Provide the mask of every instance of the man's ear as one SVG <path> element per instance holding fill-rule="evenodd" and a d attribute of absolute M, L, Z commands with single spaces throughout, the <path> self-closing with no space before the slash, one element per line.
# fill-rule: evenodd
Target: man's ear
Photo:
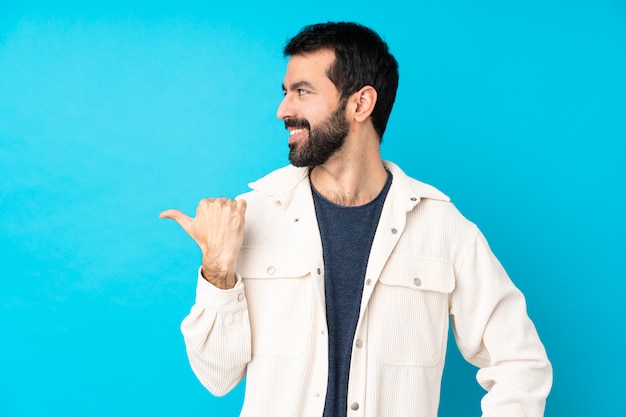
<path fill-rule="evenodd" d="M 371 86 L 368 85 L 363 87 L 352 96 L 352 100 L 355 105 L 354 110 L 355 108 L 354 119 L 355 121 L 362 122 L 366 120 L 371 114 L 375 106 L 377 99 L 377 91 Z"/>

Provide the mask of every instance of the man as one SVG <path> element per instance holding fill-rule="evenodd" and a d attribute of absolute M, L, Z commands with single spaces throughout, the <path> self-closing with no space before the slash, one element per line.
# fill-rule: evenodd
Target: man
<path fill-rule="evenodd" d="M 476 226 L 464 218 L 442 193 L 405 175 L 397 166 L 381 159 L 380 144 L 396 94 L 398 79 L 397 62 L 376 32 L 357 24 L 341 22 L 308 26 L 286 44 L 285 55 L 290 57 L 283 83 L 284 97 L 276 113 L 288 129 L 291 166 L 282 168 L 251 184 L 252 191 L 233 201 L 222 198 L 201 200 L 194 219 L 176 210 L 165 210 L 160 216 L 175 219 L 201 248 L 202 258 L 195 304 L 181 325 L 191 366 L 201 382 L 215 395 L 224 395 L 246 377 L 246 392 L 241 416 L 293 417 L 297 416 L 436 417 L 449 321 L 453 326 L 456 341 L 465 358 L 480 368 L 476 379 L 488 391 L 481 404 L 485 416 L 542 416 L 552 377 L 551 365 L 526 310 L 524 297 L 507 276 Z"/>

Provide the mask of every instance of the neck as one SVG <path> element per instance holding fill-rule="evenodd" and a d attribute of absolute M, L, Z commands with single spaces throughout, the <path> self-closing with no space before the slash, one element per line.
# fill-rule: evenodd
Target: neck
<path fill-rule="evenodd" d="M 377 139 L 374 141 L 360 141 L 359 146 L 353 146 L 354 141 L 347 141 L 342 148 L 325 163 L 312 169 L 310 173 L 310 179 L 317 191 L 329 200 L 339 205 L 348 206 L 357 206 L 365 204 L 373 200 L 381 191 L 387 179 L 387 174 L 380 153 L 380 146 Z"/>

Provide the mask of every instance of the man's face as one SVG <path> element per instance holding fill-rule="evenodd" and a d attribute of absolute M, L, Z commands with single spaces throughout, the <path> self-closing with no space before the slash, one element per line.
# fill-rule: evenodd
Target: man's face
<path fill-rule="evenodd" d="M 335 58 L 333 50 L 322 50 L 302 55 L 292 56 L 288 64 L 283 86 L 285 96 L 277 111 L 277 117 L 285 122 L 285 126 L 290 134 L 288 143 L 290 148 L 289 159 L 294 166 L 304 166 L 313 167 L 325 163 L 335 152 L 341 148 L 349 131 L 349 124 L 345 116 L 346 100 L 340 100 L 340 95 L 333 83 L 326 75 L 326 71 Z"/>

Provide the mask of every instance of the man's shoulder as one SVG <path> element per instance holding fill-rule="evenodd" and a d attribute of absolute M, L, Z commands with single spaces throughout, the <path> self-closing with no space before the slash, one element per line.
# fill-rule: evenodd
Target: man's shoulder
<path fill-rule="evenodd" d="M 473 224 L 462 214 L 448 196 L 437 188 L 407 175 L 396 165 L 390 162 L 385 161 L 385 165 L 394 176 L 394 182 L 396 185 L 396 195 L 405 201 L 407 212 L 410 212 L 412 216 L 418 216 L 433 224 L 439 223 L 443 225 L 457 224 L 458 228 L 463 229 L 466 225 L 473 229 Z"/>
<path fill-rule="evenodd" d="M 437 188 L 410 176 L 403 171 L 399 166 L 394 163 L 389 161 L 384 162 L 386 168 L 392 173 L 396 186 L 401 189 L 403 193 L 410 194 L 412 198 L 436 200 L 446 202 L 450 202 L 450 198 Z"/>

